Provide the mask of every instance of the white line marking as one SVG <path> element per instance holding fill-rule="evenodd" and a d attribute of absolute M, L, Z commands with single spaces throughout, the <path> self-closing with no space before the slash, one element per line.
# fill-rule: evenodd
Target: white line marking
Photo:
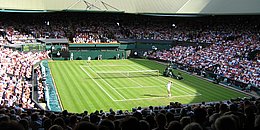
<path fill-rule="evenodd" d="M 156 97 L 142 98 L 129 99 L 123 100 L 115 100 L 115 102 L 126 101 L 131 101 L 144 100 L 158 99 L 163 98 L 170 98 L 168 99 L 174 98 L 187 97 L 199 96 L 202 94 L 196 94 L 190 95 L 192 94 L 188 95 L 181 95 L 177 96 L 165 97 Z"/>
<path fill-rule="evenodd" d="M 102 73 L 100 74 L 105 73 L 106 74 L 113 73 L 111 74 L 118 73 L 136 73 L 141 72 L 139 73 L 144 72 L 155 72 L 159 73 L 159 70 L 140 70 L 136 71 L 130 70 L 127 70 L 123 71 L 94 71 L 99 74 Z"/>
<path fill-rule="evenodd" d="M 106 93 L 109 97 L 111 99 L 114 101 L 115 101 L 112 97 L 112 96 L 107 93 L 109 92 L 106 92 L 102 86 L 92 77 L 89 73 L 80 66 L 80 67 L 92 80 L 99 86 L 102 91 Z"/>
<path fill-rule="evenodd" d="M 96 73 L 121 73 L 122 72 L 122 75 L 128 79 L 132 81 L 136 84 L 141 87 L 145 87 L 144 86 L 130 78 L 126 75 L 123 74 L 125 72 L 138 72 L 141 71 L 139 72 L 145 71 L 143 72 L 149 71 L 147 72 L 152 71 L 157 71 L 155 70 L 143 70 L 139 71 L 141 70 L 136 71 L 97 71 L 99 72 L 94 71 L 91 67 L 93 66 L 89 67 Z M 133 66 L 133 65 L 115 65 L 118 66 Z M 114 66 L 112 65 L 106 65 L 109 66 Z M 135 65 L 134 66 L 138 66 L 139 65 Z M 114 88 L 116 87 L 111 87 Z"/>
<path fill-rule="evenodd" d="M 109 67 L 116 66 L 123 66 L 121 67 L 128 66 L 139 66 L 137 65 L 133 65 L 125 64 L 127 65 L 120 64 L 122 65 L 118 64 L 114 64 L 116 65 L 91 65 L 91 67 L 95 67 L 98 66 L 96 67 L 105 66 L 111 66 Z"/>
<path fill-rule="evenodd" d="M 124 75 L 126 78 L 132 81 L 140 87 L 145 87 L 142 85 L 130 78 L 126 75 Z"/>
<path fill-rule="evenodd" d="M 101 86 L 94 80 L 92 76 L 90 76 L 82 67 L 81 65 L 80 68 L 87 74 L 88 74 L 90 78 L 107 94 L 112 100 L 116 102 L 127 101 L 131 101 L 146 100 L 157 99 L 164 98 L 168 98 L 172 99 L 170 98 L 186 97 L 199 96 L 203 94 L 198 93 L 195 91 L 180 84 L 173 82 L 174 83 L 185 88 L 190 90 L 194 92 L 196 92 L 196 94 L 191 94 L 187 92 L 175 87 L 177 89 L 181 91 L 182 91 L 188 95 L 183 95 L 168 97 L 156 97 L 142 98 L 126 99 L 119 93 L 115 90 L 117 89 L 121 89 L 134 88 L 142 88 L 142 87 L 131 87 L 117 88 L 112 87 L 110 84 L 101 77 L 98 75 L 107 85 L 119 94 L 120 97 L 120 94 L 123 99 L 124 100 L 114 100 L 102 87 L 103 86 Z M 144 88 L 155 87 L 160 87 L 158 86 L 143 86 L 143 89 Z M 95 71 L 89 66 L 82 66 L 84 67 L 88 67 L 92 70 L 91 71 L 95 73 Z M 154 78 L 161 82 L 161 83 L 165 83 L 163 81 L 156 78 L 157 77 L 152 77 Z M 134 65 L 142 69 L 143 69 L 145 68 L 139 65 Z M 163 78 L 168 80 L 170 80 L 164 77 Z M 132 65 L 127 65 L 130 66 L 134 66 Z"/>
<path fill-rule="evenodd" d="M 147 86 L 139 87 L 141 86 L 136 86 L 134 87 L 122 87 L 114 88 L 118 90 L 123 89 L 136 88 L 157 88 L 161 86 Z"/>
<path fill-rule="evenodd" d="M 175 82 L 172 82 L 187 89 L 193 92 L 197 92 L 196 91 L 189 88 L 185 86 Z M 163 77 L 162 78 L 169 80 L 167 78 Z M 171 81 L 172 81 L 172 80 L 171 79 Z"/>
<path fill-rule="evenodd" d="M 142 68 L 142 70 L 138 70 L 138 69 L 135 71 L 144 71 L 146 69 L 141 67 L 138 65 L 134 65 L 140 68 Z M 134 83 L 138 84 L 140 87 L 144 87 L 144 86 L 140 84 L 137 82 L 136 82 L 132 79 L 128 78 L 129 79 L 133 81 L 134 81 Z M 134 68 L 132 66 L 129 67 Z M 135 67 L 134 69 L 136 69 Z M 158 72 L 159 74 L 159 71 Z"/>
<path fill-rule="evenodd" d="M 99 77 L 101 78 L 100 79 L 104 82 L 112 89 L 121 97 L 125 100 L 126 100 L 124 96 L 123 96 L 113 87 L 106 81 L 100 76 L 98 74 L 96 74 L 94 70 L 90 67 L 89 67 L 91 71 L 97 75 Z"/>
<path fill-rule="evenodd" d="M 180 89 L 176 87 L 173 87 L 174 90 L 174 88 L 178 89 L 178 90 L 183 92 L 187 94 L 191 94 L 190 93 Z M 175 82 L 173 82 L 172 80 L 169 81 L 172 81 L 172 82 L 172 83 L 176 84 L 185 88 L 186 87 Z M 167 80 L 168 80 L 170 79 L 168 79 L 164 77 L 161 77 Z M 158 79 L 156 79 L 159 81 L 162 81 Z"/>
<path fill-rule="evenodd" d="M 188 89 L 196 93 L 196 91 L 190 89 L 185 86 L 182 85 L 175 82 L 173 82 L 173 83 Z M 173 87 L 173 89 L 176 89 L 183 92 L 187 94 L 192 94 L 190 93 L 189 93 L 180 89 L 176 87 Z M 155 77 L 151 77 L 162 83 L 165 83 L 162 81 L 158 79 L 160 78 Z M 142 69 L 147 69 L 141 66 L 137 66 Z M 161 77 L 167 80 L 170 80 L 162 76 Z M 172 81 L 172 80 L 171 79 L 171 81 Z"/>

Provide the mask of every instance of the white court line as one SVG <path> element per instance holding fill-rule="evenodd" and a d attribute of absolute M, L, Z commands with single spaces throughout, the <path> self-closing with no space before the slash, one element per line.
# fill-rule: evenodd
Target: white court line
<path fill-rule="evenodd" d="M 185 97 L 198 96 L 203 95 L 199 93 L 193 94 L 188 93 L 185 91 L 181 90 L 177 88 L 175 88 L 186 93 L 188 95 L 183 95 L 168 97 L 156 97 L 142 98 L 126 99 L 125 98 L 122 100 L 115 100 L 104 90 L 102 89 L 104 88 L 101 88 L 112 100 L 116 102 L 127 101 L 133 101 L 144 100 L 157 99 L 164 98 Z M 110 88 L 111 88 L 117 92 L 119 94 L 116 90 L 116 89 L 118 89 L 113 87 L 109 84 L 102 78 L 98 75 L 102 80 L 110 86 Z M 82 66 L 84 67 L 88 67 L 92 70 L 91 71 L 95 73 L 93 69 L 89 66 Z M 93 79 L 94 78 L 90 76 L 90 78 L 100 86 L 98 87 L 102 87 Z M 163 83 L 164 83 L 163 81 L 156 78 L 156 77 L 152 77 L 154 78 Z M 83 71 L 89 75 L 84 69 L 80 66 Z M 139 65 L 135 65 L 137 66 L 138 66 L 138 67 L 143 69 L 144 68 Z M 182 86 L 186 88 L 185 86 L 178 84 L 178 85 Z M 134 87 L 137 88 L 142 88 L 140 87 Z M 125 87 L 126 89 L 130 87 Z M 166 78 L 165 78 L 165 79 L 169 80 Z M 192 90 L 193 92 L 195 91 L 193 90 Z M 152 85 L 151 87 L 153 87 Z M 144 88 L 146 88 L 145 86 Z"/>
<path fill-rule="evenodd" d="M 196 91 L 189 88 L 185 86 L 175 82 L 172 82 L 187 89 L 191 91 L 196 93 Z M 170 80 L 164 77 L 161 77 L 168 80 Z M 171 79 L 171 81 L 172 81 L 172 80 Z"/>
<path fill-rule="evenodd" d="M 113 87 L 106 81 L 100 76 L 97 74 L 95 72 L 91 67 L 89 67 L 92 72 L 93 72 L 100 77 L 101 80 L 103 81 L 112 89 L 121 97 L 125 100 L 126 100 L 125 97 L 124 97 Z"/>
<path fill-rule="evenodd" d="M 126 78 L 132 81 L 140 87 L 145 87 L 142 85 L 130 78 L 125 75 L 124 75 Z"/>
<path fill-rule="evenodd" d="M 177 90 L 187 94 L 189 95 L 190 93 L 187 92 L 180 89 L 176 87 L 173 87 L 173 89 L 177 89 Z M 162 83 L 166 83 L 162 81 L 157 78 L 152 77 L 155 79 L 161 82 Z M 173 81 L 172 83 L 174 83 Z M 167 78 L 167 80 L 168 80 L 168 79 Z"/>
<path fill-rule="evenodd" d="M 141 87 L 137 86 L 135 87 L 122 87 L 118 88 L 120 87 L 114 89 L 120 90 L 121 89 L 136 88 L 156 88 L 161 86 L 145 86 Z"/>
<path fill-rule="evenodd" d="M 145 87 L 139 83 L 128 77 L 126 76 L 128 75 L 121 74 L 124 76 L 128 79 L 132 81 L 136 84 L 141 87 Z M 92 66 L 89 68 L 93 70 L 91 67 L 92 67 Z M 125 65 L 120 65 L 123 66 L 127 66 Z M 126 65 L 129 66 L 133 66 L 131 65 Z M 90 66 L 86 66 L 84 67 L 88 67 Z M 114 87 L 110 86 L 113 88 L 116 88 Z M 137 66 L 139 65 L 134 65 Z M 108 64 L 108 66 L 109 66 L 109 65 Z M 118 64 L 118 66 L 119 66 L 119 65 Z"/>
<path fill-rule="evenodd" d="M 111 100 L 115 101 L 115 99 L 113 99 L 111 95 L 108 94 L 108 92 L 106 92 L 102 86 L 95 80 L 94 79 L 87 71 L 82 68 L 82 66 L 80 66 L 81 69 L 94 81 L 99 87 L 102 91 L 106 93 Z"/>
<path fill-rule="evenodd" d="M 93 67 L 99 66 L 97 67 L 102 66 L 139 66 L 137 65 L 132 65 L 126 64 L 128 65 L 90 65 Z"/>
<path fill-rule="evenodd" d="M 174 88 L 178 89 L 178 90 L 183 92 L 187 94 L 191 94 L 190 93 L 180 89 L 176 87 L 173 87 L 174 90 Z M 175 82 L 173 82 L 172 80 L 169 81 L 172 81 L 172 82 L 172 83 L 176 84 L 185 88 L 186 87 Z M 168 80 L 170 79 L 168 79 L 164 77 L 161 77 L 167 80 Z M 163 82 L 161 80 L 157 79 L 157 80 Z M 193 92 L 194 92 L 194 91 L 193 90 Z"/>
<path fill-rule="evenodd" d="M 191 91 L 196 93 L 196 91 L 189 88 L 185 86 L 175 82 L 172 82 L 187 89 Z M 146 69 L 145 68 L 139 65 L 138 67 L 142 69 Z M 163 78 L 168 80 L 170 80 L 166 78 L 162 76 Z M 159 81 L 161 81 L 160 79 Z M 172 81 L 172 80 L 171 79 L 171 81 Z"/>
<path fill-rule="evenodd" d="M 135 83 L 141 87 L 145 87 L 144 86 L 135 81 L 134 80 L 127 77 L 127 78 L 131 80 Z M 134 65 L 136 66 L 140 68 L 142 68 L 138 65 Z M 133 68 L 132 65 L 128 65 L 132 68 Z M 138 68 L 137 71 L 139 71 Z M 134 69 L 136 69 L 135 67 Z"/>
<path fill-rule="evenodd" d="M 195 93 L 197 93 L 197 92 L 187 87 L 175 82 L 171 82 L 173 83 L 183 87 Z M 191 94 L 178 88 L 174 87 L 175 88 L 187 94 Z M 164 82 L 155 77 L 151 77 L 161 82 L 161 83 L 165 83 Z M 139 65 L 138 67 L 142 69 L 146 69 L 145 68 Z M 170 80 L 164 77 L 161 77 L 167 80 Z M 172 80 L 171 79 L 171 81 L 172 81 Z"/>
<path fill-rule="evenodd" d="M 202 94 L 192 94 L 194 95 L 188 94 L 190 95 L 181 95 L 177 96 L 165 97 L 156 97 L 142 98 L 129 99 L 123 100 L 115 100 L 115 102 L 127 101 L 131 101 L 146 100 L 156 99 L 165 98 L 169 98 L 169 99 L 173 98 L 188 97 L 199 96 Z"/>

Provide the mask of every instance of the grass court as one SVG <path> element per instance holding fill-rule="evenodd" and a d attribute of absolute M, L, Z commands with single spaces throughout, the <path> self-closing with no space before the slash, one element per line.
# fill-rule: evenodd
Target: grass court
<path fill-rule="evenodd" d="M 65 61 L 49 61 L 49 65 L 55 84 L 59 96 L 61 101 L 62 107 L 70 112 L 75 112 L 80 113 L 86 110 L 93 113 L 96 110 L 101 110 L 108 111 L 111 107 L 115 110 L 121 109 L 122 110 L 131 110 L 131 108 L 140 106 L 144 107 L 153 106 L 165 106 L 172 102 L 179 102 L 183 104 L 214 101 L 228 100 L 232 98 L 242 97 L 246 97 L 246 95 L 226 88 L 180 71 L 174 69 L 174 73 L 180 72 L 184 78 L 184 80 L 178 80 L 162 76 L 162 73 L 166 66 L 153 61 L 142 59 L 129 59 L 125 60 L 94 60 L 89 63 L 85 60 Z M 172 94 L 172 97 L 167 97 L 166 84 L 170 80 L 174 83 L 171 90 Z"/>

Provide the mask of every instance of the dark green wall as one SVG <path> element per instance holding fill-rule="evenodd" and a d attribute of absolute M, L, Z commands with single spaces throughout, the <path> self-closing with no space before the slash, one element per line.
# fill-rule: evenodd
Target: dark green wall
<path fill-rule="evenodd" d="M 105 59 L 116 59 L 114 58 L 118 55 L 116 54 L 120 54 L 120 58 L 122 58 L 122 54 L 124 53 L 124 58 L 126 55 L 125 51 L 106 51 L 94 50 L 91 50 L 87 51 L 71 51 L 72 54 L 73 52 L 73 59 L 77 59 L 81 58 L 79 59 L 83 58 L 81 59 L 86 60 L 90 55 L 91 59 L 97 59 L 98 55 L 102 55 L 102 58 Z"/>
<path fill-rule="evenodd" d="M 126 50 L 130 50 L 135 49 L 136 46 L 135 43 L 131 43 L 127 44 L 120 44 L 119 49 Z"/>

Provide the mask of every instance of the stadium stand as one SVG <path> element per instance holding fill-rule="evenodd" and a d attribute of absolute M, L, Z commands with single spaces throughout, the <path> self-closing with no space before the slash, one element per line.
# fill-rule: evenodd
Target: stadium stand
<path fill-rule="evenodd" d="M 248 57 L 249 50 L 256 50 L 260 48 L 257 40 L 255 45 L 255 43 L 244 43 L 247 39 L 239 41 L 229 41 L 222 44 L 214 44 L 209 47 L 204 48 L 198 47 L 188 47 L 178 46 L 174 47 L 167 51 L 167 50 L 162 51 L 152 52 L 147 56 L 154 59 L 167 60 L 171 60 L 179 64 L 186 65 L 189 67 L 192 67 L 196 69 L 213 71 L 212 72 L 223 77 L 233 79 L 231 80 L 236 80 L 259 87 L 259 66 L 259 62 L 255 59 L 250 60 Z M 212 69 L 217 65 L 218 65 L 217 69 Z"/>
<path fill-rule="evenodd" d="M 43 59 L 47 58 L 47 53 L 45 52 L 32 52 L 24 53 L 16 51 L 10 50 L 12 49 L 6 48 L 7 49 L 1 47 L 1 63 L 0 61 L 1 67 L 1 76 L 0 74 L 1 82 L 1 89 L 0 87 L 1 93 L 0 92 L 1 101 L 1 105 L 13 106 L 21 104 L 23 108 L 34 108 L 34 104 L 31 100 L 31 89 L 32 87 L 30 81 L 31 83 L 32 68 L 33 64 L 42 60 Z"/>
<path fill-rule="evenodd" d="M 239 81 L 259 87 L 260 83 L 259 55 L 252 59 L 249 58 L 249 53 L 260 49 L 259 38 L 259 18 L 251 17 L 247 16 L 243 17 L 217 17 L 197 18 L 195 22 L 188 19 L 177 19 L 173 18 L 163 21 L 157 17 L 152 17 L 144 16 L 138 17 L 137 22 L 128 22 L 136 18 L 135 16 L 121 16 L 120 19 L 116 19 L 112 16 L 105 16 L 108 14 L 89 14 L 86 16 L 78 17 L 81 13 L 73 17 L 74 14 L 68 14 L 64 17 L 59 17 L 66 15 L 62 13 L 60 14 L 52 14 L 45 16 L 50 20 L 37 19 L 41 15 L 33 15 L 21 16 L 16 14 L 8 16 L 12 20 L 3 22 L 0 40 L 1 44 L 33 43 L 38 38 L 68 38 L 71 42 L 78 43 L 113 43 L 121 39 L 169 40 L 187 42 L 191 42 L 195 45 L 200 42 L 210 44 L 206 47 L 198 46 L 174 46 L 167 50 L 153 50 L 147 53 L 149 58 L 175 62 L 177 64 L 185 64 L 187 68 L 200 69 L 202 74 L 204 70 L 209 70 L 218 75 L 235 81 Z M 260 100 L 255 98 L 245 99 L 238 98 L 223 102 L 191 104 L 186 105 L 176 102 L 164 107 L 152 106 L 146 108 L 142 107 L 134 108 L 133 112 L 123 111 L 122 110 L 105 112 L 101 109 L 89 114 L 86 110 L 84 113 L 70 113 L 65 110 L 61 112 L 44 111 L 34 110 L 34 103 L 31 97 L 33 65 L 42 60 L 48 58 L 48 51 L 36 52 L 21 52 L 1 47 L 0 50 L 0 77 L 1 81 L 0 86 L 0 129 L 31 129 L 35 130 L 40 129 L 82 129 L 127 130 L 133 129 L 138 130 L 148 130 L 173 129 L 177 128 L 187 130 L 192 128 L 197 129 L 221 130 L 228 129 L 238 130 L 249 129 L 259 129 Z M 37 84 L 38 96 L 38 100 L 44 100 L 45 93 L 44 86 L 42 81 L 44 72 L 42 67 L 35 68 Z M 226 22 L 226 19 L 233 19 L 237 19 L 232 22 Z M 171 21 L 175 19 L 174 25 Z M 28 21 L 32 20 L 33 25 Z M 216 65 L 217 69 L 213 69 Z"/>

